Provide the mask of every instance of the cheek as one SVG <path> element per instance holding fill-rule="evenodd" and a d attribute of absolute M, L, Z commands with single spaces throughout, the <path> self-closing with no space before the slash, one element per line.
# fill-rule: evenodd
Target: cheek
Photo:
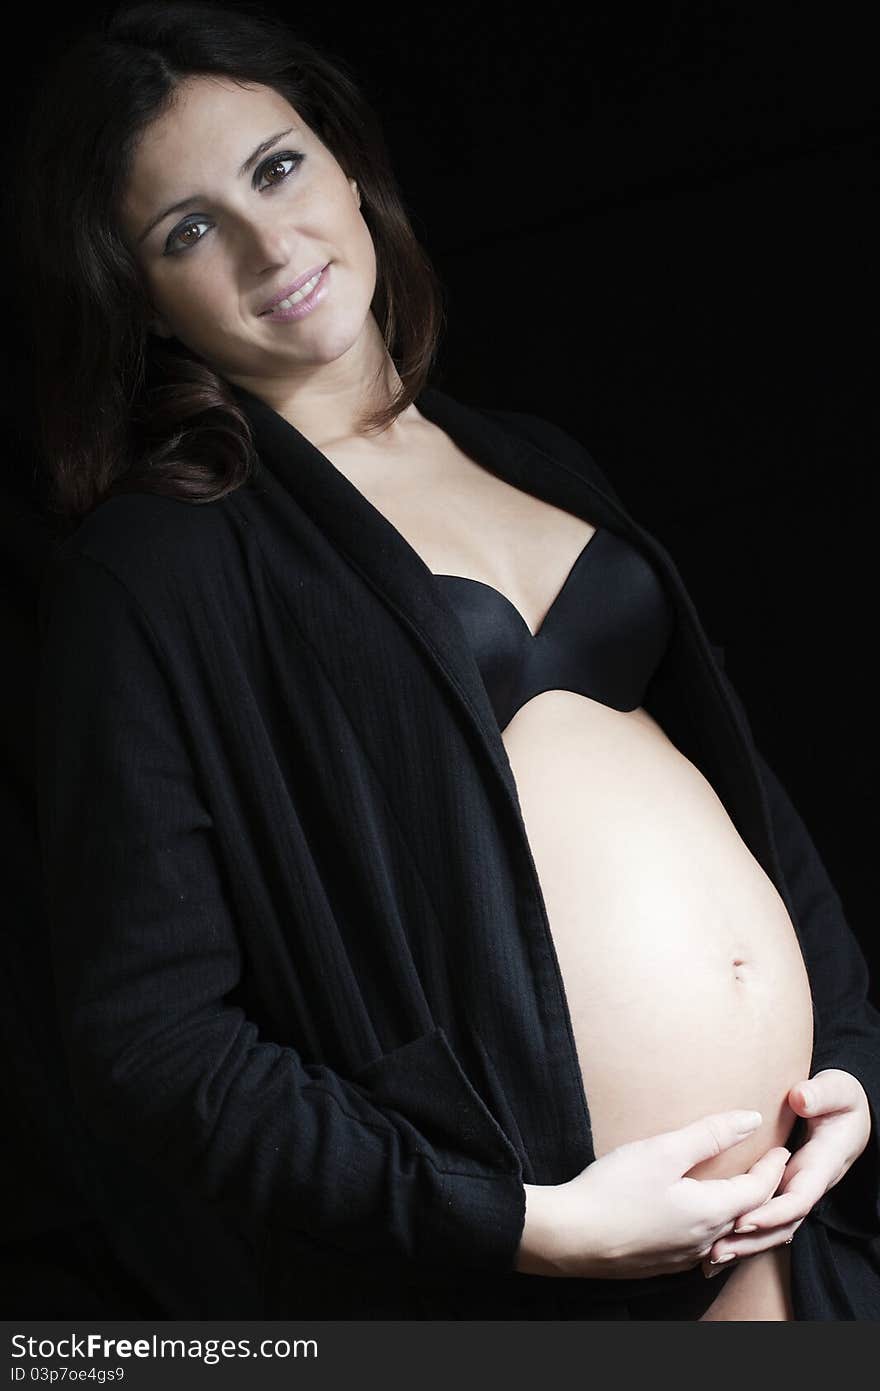
<path fill-rule="evenodd" d="M 173 336 L 183 345 L 198 353 L 213 351 L 218 341 L 226 333 L 225 320 L 229 320 L 230 332 L 232 325 L 232 314 L 223 312 L 215 297 L 213 304 L 205 291 L 188 280 L 185 286 L 182 280 L 176 284 L 165 283 L 155 286 L 151 298 L 157 312 Z"/>
<path fill-rule="evenodd" d="M 358 211 L 354 219 L 353 235 L 357 244 L 359 262 L 367 273 L 374 276 L 376 272 L 377 266 L 374 243 L 369 228 Z"/>
<path fill-rule="evenodd" d="M 200 273 L 198 267 L 190 266 L 186 275 L 173 282 L 166 282 L 159 291 L 165 317 L 186 332 L 187 327 L 191 331 L 210 326 L 220 326 L 226 318 L 233 317 L 223 296 L 216 288 L 216 279 Z"/>

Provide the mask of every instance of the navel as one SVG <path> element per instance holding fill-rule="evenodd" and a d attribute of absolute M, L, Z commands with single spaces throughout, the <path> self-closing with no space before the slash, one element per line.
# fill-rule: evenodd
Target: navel
<path fill-rule="evenodd" d="M 732 963 L 734 970 L 734 978 L 738 981 L 746 981 L 749 968 L 749 964 L 744 958 L 736 957 Z"/>

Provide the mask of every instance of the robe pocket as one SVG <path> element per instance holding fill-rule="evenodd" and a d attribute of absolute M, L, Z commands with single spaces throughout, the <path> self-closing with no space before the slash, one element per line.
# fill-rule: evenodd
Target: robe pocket
<path fill-rule="evenodd" d="M 264 1249 L 262 1273 L 266 1318 L 363 1319 L 434 1318 L 466 1316 L 450 1312 L 464 1299 L 470 1280 L 479 1291 L 485 1287 L 485 1276 L 430 1271 L 368 1253 L 346 1252 L 306 1233 L 286 1229 L 268 1232 Z M 439 1027 L 383 1054 L 348 1075 L 348 1081 L 390 1117 L 418 1153 L 430 1153 L 431 1160 L 444 1172 L 486 1177 L 488 1173 L 522 1173 L 519 1155 L 462 1068 L 443 1029 Z"/>
<path fill-rule="evenodd" d="M 351 1080 L 378 1105 L 390 1109 L 421 1134 L 434 1151 L 439 1167 L 449 1172 L 482 1175 L 488 1169 L 521 1175 L 521 1161 L 515 1148 L 463 1070 L 443 1029 L 438 1027 L 382 1055 L 354 1072 Z"/>

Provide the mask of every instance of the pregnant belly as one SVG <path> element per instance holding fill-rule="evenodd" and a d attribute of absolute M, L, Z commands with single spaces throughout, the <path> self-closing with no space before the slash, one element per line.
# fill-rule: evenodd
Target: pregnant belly
<path fill-rule="evenodd" d="M 730 1150 L 692 1167 L 693 1177 L 723 1177 L 743 1172 L 768 1148 L 785 1143 L 797 1118 L 786 1102 L 789 1088 L 809 1075 L 813 1043 L 811 990 L 794 928 L 778 892 L 738 834 L 713 787 L 645 711 L 619 712 L 569 691 L 545 692 L 522 707 L 503 734 L 548 914 L 573 1028 L 597 1157 L 627 1141 L 678 1128 L 713 1112 L 736 1108 L 759 1109 L 764 1119 L 758 1130 Z"/>

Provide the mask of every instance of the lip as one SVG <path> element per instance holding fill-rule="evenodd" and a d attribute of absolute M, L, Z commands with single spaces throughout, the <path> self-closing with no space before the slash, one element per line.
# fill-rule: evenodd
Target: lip
<path fill-rule="evenodd" d="M 275 306 L 298 290 L 306 283 L 317 274 L 326 270 L 328 263 L 313 266 L 294 281 L 277 293 L 257 311 L 259 317 L 271 313 Z"/>

